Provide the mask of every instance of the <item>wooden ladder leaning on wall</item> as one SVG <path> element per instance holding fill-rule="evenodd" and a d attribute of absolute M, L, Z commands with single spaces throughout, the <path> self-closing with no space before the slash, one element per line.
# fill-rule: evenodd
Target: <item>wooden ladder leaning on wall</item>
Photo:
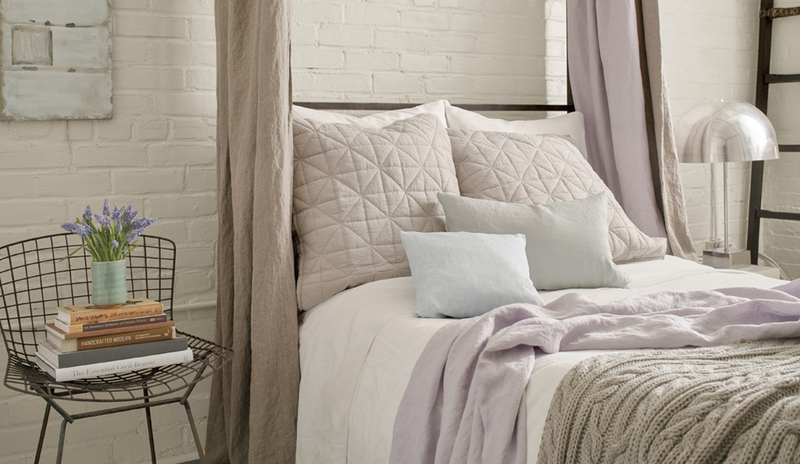
<path fill-rule="evenodd" d="M 768 109 L 769 91 L 769 84 L 800 83 L 800 74 L 770 74 L 770 65 L 772 45 L 772 31 L 773 21 L 777 19 L 800 15 L 800 7 L 786 8 L 774 8 L 774 0 L 761 0 L 759 28 L 758 57 L 756 79 L 756 107 L 766 114 Z M 748 220 L 747 246 L 751 253 L 751 264 L 757 264 L 759 254 L 760 224 L 761 219 L 772 219 L 800 221 L 800 213 L 779 212 L 763 209 L 762 204 L 764 161 L 756 161 L 752 163 Z M 782 152 L 800 152 L 800 145 L 780 145 L 778 149 Z"/>

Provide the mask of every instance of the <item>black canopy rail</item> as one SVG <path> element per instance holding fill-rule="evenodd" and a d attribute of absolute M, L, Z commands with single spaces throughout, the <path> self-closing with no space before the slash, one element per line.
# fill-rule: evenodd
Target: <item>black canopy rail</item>
<path fill-rule="evenodd" d="M 396 103 L 374 102 L 295 102 L 293 104 L 311 109 L 324 110 L 359 111 L 388 111 L 412 108 L 419 105 L 418 103 Z M 516 111 L 521 112 L 546 112 L 550 111 L 557 112 L 574 112 L 575 108 L 573 104 L 484 104 L 477 103 L 473 104 L 452 104 L 452 106 L 471 111 L 482 112 L 512 112 Z"/>
<path fill-rule="evenodd" d="M 769 84 L 780 84 L 800 82 L 800 74 L 771 74 L 770 70 L 773 20 L 800 15 L 800 7 L 784 8 L 774 8 L 774 0 L 761 0 L 759 28 L 758 57 L 756 79 L 756 107 L 767 115 L 769 96 Z M 752 163 L 748 219 L 747 247 L 751 253 L 751 264 L 757 264 L 759 255 L 760 227 L 761 219 L 800 221 L 800 213 L 788 212 L 778 212 L 762 208 L 764 161 L 756 161 Z M 794 144 L 779 145 L 779 152 L 800 152 L 800 145 Z"/>

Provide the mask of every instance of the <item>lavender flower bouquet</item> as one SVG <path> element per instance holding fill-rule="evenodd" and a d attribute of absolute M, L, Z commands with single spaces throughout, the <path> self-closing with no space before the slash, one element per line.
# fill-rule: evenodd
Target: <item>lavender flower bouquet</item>
<path fill-rule="evenodd" d="M 131 205 L 121 208 L 115 207 L 111 211 L 107 198 L 104 203 L 102 215 L 92 213 L 91 208 L 87 205 L 84 215 L 74 222 L 66 223 L 61 226 L 64 230 L 81 236 L 83 240 L 83 246 L 68 256 L 68 257 L 85 247 L 89 251 L 94 262 L 106 262 L 123 260 L 137 245 L 133 242 L 147 227 L 155 222 L 157 218 L 145 218 L 135 219 L 137 212 L 133 210 Z"/>

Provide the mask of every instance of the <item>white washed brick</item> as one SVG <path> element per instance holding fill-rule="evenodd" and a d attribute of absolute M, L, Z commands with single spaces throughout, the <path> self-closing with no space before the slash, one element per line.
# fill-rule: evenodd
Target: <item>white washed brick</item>
<path fill-rule="evenodd" d="M 186 37 L 187 33 L 186 19 L 182 18 L 175 18 L 159 17 L 151 15 L 116 15 L 114 33 L 121 36 L 140 37 L 181 38 Z"/>
<path fill-rule="evenodd" d="M 60 224 L 67 221 L 67 210 L 65 204 L 59 200 L 44 200 L 8 201 L 0 201 L 0 214 L 3 218 L 3 226 L 14 226 L 47 224 Z"/>
<path fill-rule="evenodd" d="M 115 63 L 128 62 L 145 62 L 148 44 L 145 39 L 121 37 L 114 36 L 112 40 L 112 58 Z"/>
<path fill-rule="evenodd" d="M 400 69 L 404 71 L 429 72 L 446 72 L 447 70 L 449 61 L 447 56 L 439 55 L 433 55 L 411 54 L 405 53 L 400 56 Z"/>
<path fill-rule="evenodd" d="M 364 52 L 354 51 L 356 52 L 346 52 L 345 57 L 345 69 L 348 71 L 384 71 L 397 70 L 399 67 L 399 56 L 393 52 L 376 51 Z"/>
<path fill-rule="evenodd" d="M 191 118 L 193 119 L 173 119 L 173 124 L 174 138 L 180 140 L 206 140 L 215 136 L 215 132 L 201 119 Z"/>
<path fill-rule="evenodd" d="M 114 113 L 115 117 L 120 114 L 141 115 L 148 115 L 152 114 L 153 108 L 153 98 L 149 95 L 121 94 L 113 95 Z"/>
<path fill-rule="evenodd" d="M 153 193 L 178 192 L 183 191 L 184 172 L 182 169 L 158 170 L 152 168 L 145 171 L 128 171 L 118 172 L 114 174 L 113 190 L 115 194 L 138 194 L 145 195 Z"/>
<path fill-rule="evenodd" d="M 151 198 L 146 200 L 146 206 L 147 214 L 159 217 L 182 218 L 195 218 L 199 216 L 210 215 L 216 213 L 216 199 L 215 195 L 207 194 L 199 194 L 187 195 L 189 194 L 178 197 L 163 197 Z"/>
<path fill-rule="evenodd" d="M 76 149 L 73 159 L 74 166 L 89 167 L 97 167 L 144 166 L 147 160 L 145 147 L 96 146 L 86 147 Z"/>
<path fill-rule="evenodd" d="M 395 26 L 400 25 L 400 12 L 388 5 L 382 4 L 356 3 L 352 3 L 345 6 L 346 23 L 352 25 L 385 26 Z"/>
<path fill-rule="evenodd" d="M 176 43 L 159 41 L 151 44 L 147 49 L 147 61 L 152 64 L 156 65 L 179 66 L 216 66 L 216 49 L 214 45 L 190 43 Z"/>
<path fill-rule="evenodd" d="M 84 121 L 72 120 L 66 122 L 67 126 L 67 133 L 69 140 L 76 141 L 80 141 L 91 140 L 93 137 L 92 121 Z"/>
<path fill-rule="evenodd" d="M 49 121 L 27 121 L 25 122 L 15 122 L 11 123 L 13 128 L 14 135 L 18 138 L 37 138 L 37 139 L 46 137 L 50 135 L 53 128 L 53 122 Z"/>
<path fill-rule="evenodd" d="M 180 89 L 184 87 L 184 74 L 182 69 L 176 68 L 172 69 L 161 67 L 157 68 L 127 67 L 116 69 L 114 73 L 114 81 L 116 85 L 129 89 L 154 89 L 158 90 L 171 89 Z"/>
<path fill-rule="evenodd" d="M 192 40 L 199 41 L 215 41 L 216 38 L 214 16 L 210 16 L 208 17 L 194 17 L 189 20 L 189 36 Z"/>
<path fill-rule="evenodd" d="M 165 120 L 161 121 L 153 121 L 143 122 L 139 124 L 137 132 L 137 140 L 163 140 L 167 139 L 169 132 L 169 122 Z"/>
<path fill-rule="evenodd" d="M 155 100 L 155 114 L 170 115 L 214 116 L 216 113 L 216 96 L 214 93 L 205 91 L 194 91 L 190 92 L 170 92 L 160 93 Z"/>
<path fill-rule="evenodd" d="M 115 118 L 117 119 L 102 120 L 96 121 L 95 126 L 98 138 L 104 140 L 124 141 L 130 139 L 132 132 L 132 124 L 129 119 L 125 119 Z"/>
<path fill-rule="evenodd" d="M 75 172 L 77 173 L 59 174 L 44 174 L 36 176 L 34 183 L 37 195 L 42 197 L 59 196 L 67 197 L 85 195 L 103 195 L 111 192 L 111 187 L 110 176 L 108 172 Z"/>
<path fill-rule="evenodd" d="M 361 74 L 339 72 L 337 73 L 323 73 L 314 73 L 316 86 L 320 90 L 324 91 L 345 92 L 367 92 L 371 90 L 371 80 L 369 75 Z"/>
<path fill-rule="evenodd" d="M 400 93 L 404 94 L 411 93 L 424 93 L 424 82 L 415 76 L 408 76 L 400 74 L 381 74 L 374 77 L 374 84 L 375 92 L 388 94 L 395 93 Z"/>
<path fill-rule="evenodd" d="M 207 168 L 191 167 L 187 169 L 186 182 L 187 191 L 215 191 L 217 187 L 217 175 L 216 168 Z"/>
<path fill-rule="evenodd" d="M 0 172 L 0 199 L 8 199 L 28 197 L 34 195 L 35 191 L 35 185 L 31 180 L 29 175 L 25 175 L 17 173 Z"/>
<path fill-rule="evenodd" d="M 344 22 L 344 6 L 337 2 L 332 2 L 319 1 L 315 2 L 294 2 L 293 7 L 293 17 L 302 19 L 304 23 L 336 24 L 340 24 Z"/>
<path fill-rule="evenodd" d="M 25 169 L 30 168 L 35 169 L 44 166 L 51 168 L 69 167 L 70 155 L 66 147 L 55 149 L 50 146 L 31 146 L 14 144 L 10 144 L 0 145 L 0 165 L 4 169 Z"/>
<path fill-rule="evenodd" d="M 293 48 L 292 59 L 292 66 L 308 69 L 341 69 L 344 64 L 344 58 L 345 52 L 338 47 L 327 47 L 321 48 L 314 46 L 305 46 L 301 45 Z"/>
<path fill-rule="evenodd" d="M 366 48 L 371 46 L 372 42 L 372 31 L 370 27 L 354 26 L 342 26 L 338 27 L 332 26 L 321 26 L 318 32 L 320 45 L 343 46 L 357 48 Z"/>
<path fill-rule="evenodd" d="M 426 36 L 427 49 L 431 52 L 467 52 L 475 49 L 476 39 L 474 35 L 457 35 L 449 33 L 438 33 Z"/>
<path fill-rule="evenodd" d="M 156 166 L 195 165 L 202 165 L 213 164 L 216 160 L 216 147 L 211 145 L 183 145 L 155 146 L 148 147 L 149 165 Z"/>
<path fill-rule="evenodd" d="M 126 9 L 130 9 L 143 10 L 147 9 L 148 0 L 112 0 L 111 6 L 115 10 Z"/>
<path fill-rule="evenodd" d="M 450 16 L 445 13 L 439 13 L 431 11 L 417 10 L 407 10 L 400 13 L 400 26 L 407 29 L 422 29 L 426 31 L 444 30 L 448 30 L 450 25 Z"/>
<path fill-rule="evenodd" d="M 179 14 L 186 15 L 205 15 L 209 16 L 214 14 L 214 4 L 213 0 L 157 0 L 153 2 L 153 9 L 155 12 Z"/>
<path fill-rule="evenodd" d="M 403 31 L 386 30 L 378 28 L 375 32 L 375 45 L 377 48 L 388 49 L 393 51 L 399 48 L 405 51 L 424 51 L 426 48 L 426 37 L 422 34 Z"/>

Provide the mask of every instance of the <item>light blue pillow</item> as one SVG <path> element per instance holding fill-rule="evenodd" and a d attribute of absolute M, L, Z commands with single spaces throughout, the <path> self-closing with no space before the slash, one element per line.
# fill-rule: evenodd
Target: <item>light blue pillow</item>
<path fill-rule="evenodd" d="M 530 278 L 538 290 L 555 290 L 569 288 L 626 287 L 631 279 L 614 264 L 610 250 L 607 216 L 607 205 L 606 192 L 599 194 L 583 199 L 536 205 L 516 204 L 463 197 L 457 195 L 440 193 L 438 197 L 445 211 L 447 230 L 495 234 L 524 234 L 527 239 L 527 257 L 530 270 Z"/>
<path fill-rule="evenodd" d="M 529 275 L 528 263 L 525 254 L 525 238 L 523 234 L 505 235 L 459 232 L 454 233 L 440 232 L 434 233 L 400 232 L 400 236 L 409 261 L 416 295 L 415 317 L 438 318 L 446 317 L 461 318 L 478 316 L 498 307 L 513 303 L 528 303 L 543 306 L 543 301 L 532 284 Z"/>

